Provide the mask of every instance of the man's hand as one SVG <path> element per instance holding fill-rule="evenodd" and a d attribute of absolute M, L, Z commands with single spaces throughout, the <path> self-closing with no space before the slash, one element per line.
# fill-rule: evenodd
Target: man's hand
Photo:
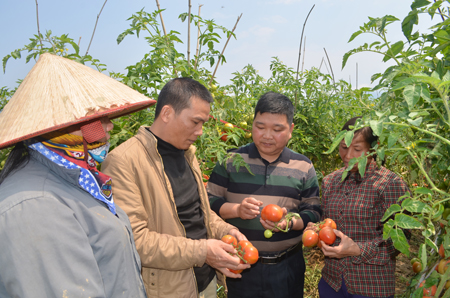
<path fill-rule="evenodd" d="M 340 245 L 334 247 L 326 245 L 322 240 L 321 242 L 322 246 L 322 250 L 325 256 L 332 258 L 336 258 L 340 259 L 346 257 L 353 256 L 357 256 L 362 255 L 359 246 L 349 237 L 344 234 L 340 231 L 334 229 L 335 235 L 341 239 Z"/>
<path fill-rule="evenodd" d="M 304 230 L 304 232 L 308 230 L 312 230 L 317 233 L 319 233 L 319 229 L 318 225 L 312 222 L 309 222 L 307 226 Z"/>
<path fill-rule="evenodd" d="M 232 229 L 227 233 L 230 235 L 234 236 L 237 240 L 238 242 L 242 240 L 248 240 L 245 235 L 238 231 L 240 230 L 236 229 Z"/>
<path fill-rule="evenodd" d="M 238 216 L 242 219 L 251 219 L 255 218 L 260 214 L 259 207 L 263 205 L 263 202 L 255 199 L 256 198 L 250 197 L 246 197 L 238 206 Z"/>
<path fill-rule="evenodd" d="M 213 239 L 207 239 L 207 250 L 206 263 L 212 267 L 217 269 L 223 273 L 226 277 L 237 278 L 242 276 L 231 272 L 226 268 L 237 270 L 250 268 L 250 264 L 240 264 L 240 260 L 239 257 L 230 255 L 229 253 L 235 254 L 237 252 L 231 244 L 227 244 L 219 240 Z"/>
<path fill-rule="evenodd" d="M 273 231 L 274 232 L 279 232 L 279 230 L 280 229 L 276 228 L 276 223 L 273 222 L 268 220 L 264 220 L 261 218 L 260 217 L 260 222 L 265 229 L 268 229 Z M 278 223 L 278 227 L 284 230 L 286 227 L 286 221 L 284 218 Z M 283 213 L 283 217 L 287 214 L 287 210 L 286 208 L 282 208 Z"/>

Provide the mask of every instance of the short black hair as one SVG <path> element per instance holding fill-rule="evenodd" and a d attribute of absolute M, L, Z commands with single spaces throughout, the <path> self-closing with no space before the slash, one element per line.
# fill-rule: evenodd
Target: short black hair
<path fill-rule="evenodd" d="M 258 112 L 261 114 L 268 112 L 274 114 L 281 114 L 286 116 L 288 124 L 291 125 L 293 122 L 294 111 L 294 107 L 291 101 L 287 96 L 271 91 L 266 93 L 261 96 L 256 105 L 255 110 L 254 116 L 255 118 Z"/>
<path fill-rule="evenodd" d="M 370 147 L 374 147 L 376 144 L 378 140 L 378 136 L 374 135 L 372 130 L 370 126 L 366 126 L 366 127 L 359 129 L 354 132 L 355 135 L 360 134 L 363 136 L 364 141 L 368 143 Z M 362 119 L 361 115 L 356 117 L 352 118 L 345 123 L 342 129 L 342 130 L 351 131 L 350 126 L 354 126 L 357 120 L 358 119 Z"/>
<path fill-rule="evenodd" d="M 166 105 L 171 105 L 177 115 L 183 110 L 190 107 L 190 100 L 193 96 L 201 99 L 211 104 L 214 101 L 211 94 L 206 87 L 194 79 L 184 77 L 186 78 L 176 78 L 169 81 L 162 89 L 159 94 L 155 110 L 155 120 L 159 115 L 162 108 Z"/>

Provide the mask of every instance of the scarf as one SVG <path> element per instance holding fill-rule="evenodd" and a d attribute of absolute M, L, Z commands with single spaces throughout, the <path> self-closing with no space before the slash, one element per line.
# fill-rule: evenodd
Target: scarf
<path fill-rule="evenodd" d="M 116 216 L 116 208 L 113 200 L 112 189 L 112 182 L 111 177 L 97 170 L 97 166 L 105 159 L 109 149 L 109 143 L 101 143 L 99 142 L 87 144 L 87 150 L 88 154 L 87 161 L 85 161 L 85 153 L 83 143 L 83 137 L 70 134 L 61 135 L 57 133 L 50 133 L 45 135 L 46 139 L 40 141 L 36 139 L 32 139 L 26 142 L 28 147 L 38 152 L 51 161 L 68 169 L 80 169 L 80 175 L 78 181 L 79 186 L 96 199 L 106 204 L 111 212 Z"/>

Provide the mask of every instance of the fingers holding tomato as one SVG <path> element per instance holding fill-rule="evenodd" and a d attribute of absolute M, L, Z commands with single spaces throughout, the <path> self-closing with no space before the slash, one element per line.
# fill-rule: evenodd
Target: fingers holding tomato
<path fill-rule="evenodd" d="M 251 219 L 255 218 L 260 214 L 259 209 L 259 207 L 264 203 L 252 197 L 247 197 L 239 204 L 238 209 L 238 217 L 242 219 Z"/>

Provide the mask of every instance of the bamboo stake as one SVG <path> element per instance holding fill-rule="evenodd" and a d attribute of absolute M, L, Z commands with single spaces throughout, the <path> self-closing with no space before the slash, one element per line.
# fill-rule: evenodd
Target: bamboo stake
<path fill-rule="evenodd" d="M 332 68 L 332 66 L 329 59 L 328 55 L 325 48 L 324 49 L 325 53 L 328 61 L 328 63 L 330 66 L 332 76 L 333 80 L 333 84 L 335 84 L 335 80 L 334 75 Z"/>
<path fill-rule="evenodd" d="M 166 37 L 167 35 L 163 19 L 162 14 L 160 11 L 159 16 L 160 14 L 161 24 L 163 28 L 164 34 Z M 156 1 L 156 3 L 159 11 L 160 9 L 161 11 L 159 1 L 157 0 Z"/>
<path fill-rule="evenodd" d="M 211 85 L 214 78 L 220 62 L 227 45 L 232 35 L 232 34 L 236 28 L 237 25 L 239 21 L 242 16 L 242 12 L 241 15 L 238 17 L 234 27 L 233 28 L 230 35 L 229 35 L 227 40 L 217 62 L 216 67 L 210 80 L 209 85 Z"/>
<path fill-rule="evenodd" d="M 315 3 L 310 10 L 307 16 L 303 25 L 303 27 L 300 41 L 299 54 L 298 62 L 297 67 L 297 71 L 296 80 L 298 80 L 299 70 L 301 54 L 301 50 L 302 46 L 303 37 L 305 26 L 310 14 L 315 6 Z"/>
<path fill-rule="evenodd" d="M 81 39 L 82 37 L 80 35 L 79 40 L 77 45 L 79 46 L 80 45 Z"/>
<path fill-rule="evenodd" d="M 41 45 L 41 49 L 43 49 L 43 45 L 41 37 L 40 29 L 39 24 L 38 6 L 38 2 L 39 1 L 35 0 L 36 6 L 36 13 L 37 21 L 37 25 L 39 40 Z"/>
<path fill-rule="evenodd" d="M 302 63 L 302 67 L 301 71 L 303 74 L 304 66 L 305 55 L 306 41 L 306 37 L 305 35 L 304 42 L 303 54 Z"/>
<path fill-rule="evenodd" d="M 358 63 L 356 63 L 356 89 L 358 89 Z"/>
<path fill-rule="evenodd" d="M 321 68 L 321 67 L 324 61 L 324 56 L 321 61 L 321 63 L 318 70 L 319 70 L 319 73 Z"/>
<path fill-rule="evenodd" d="M 87 49 L 85 56 L 87 56 L 95 33 L 99 18 L 105 5 L 107 1 L 108 0 L 105 0 L 105 1 L 98 15 L 97 16 L 97 17 L 94 28 L 91 38 L 90 42 Z"/>
<path fill-rule="evenodd" d="M 169 40 L 167 39 L 167 35 L 165 25 L 163 19 L 162 14 L 160 11 L 159 16 L 160 14 L 161 24 L 163 28 L 164 35 L 166 38 L 166 40 L 169 46 Z M 174 64 L 173 66 L 173 70 L 175 75 L 178 76 L 175 66 Z M 159 1 L 157 0 L 156 1 L 156 3 L 159 11 L 161 10 L 160 7 Z"/>
<path fill-rule="evenodd" d="M 191 9 L 192 5 L 191 4 L 191 0 L 189 0 L 188 20 L 188 35 L 187 52 L 187 56 L 188 68 L 190 65 L 190 33 L 191 15 Z"/>
<path fill-rule="evenodd" d="M 201 7 L 204 5 L 202 4 L 199 5 L 198 18 L 198 30 L 197 41 L 196 54 L 196 58 L 195 65 L 194 69 L 197 70 L 198 61 L 199 53 L 199 43 L 200 29 L 200 19 Z"/>

